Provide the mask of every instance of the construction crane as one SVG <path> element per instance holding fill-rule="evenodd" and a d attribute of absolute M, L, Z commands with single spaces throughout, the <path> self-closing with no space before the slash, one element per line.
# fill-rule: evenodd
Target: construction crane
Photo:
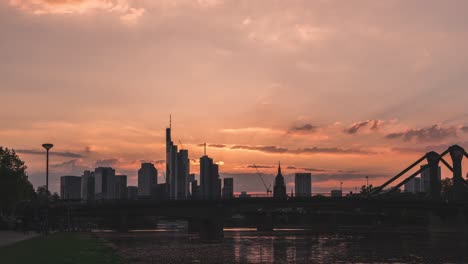
<path fill-rule="evenodd" d="M 257 164 L 253 164 L 254 168 L 256 169 L 257 173 L 259 176 L 266 190 L 267 194 L 267 196 L 270 196 L 270 193 L 272 193 L 271 188 L 271 183 L 268 187 L 266 184 L 264 180 L 262 175 L 258 169 L 259 168 L 255 165 Z"/>

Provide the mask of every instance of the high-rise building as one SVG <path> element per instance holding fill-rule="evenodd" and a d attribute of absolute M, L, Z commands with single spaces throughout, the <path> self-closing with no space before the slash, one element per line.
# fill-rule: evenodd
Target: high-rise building
<path fill-rule="evenodd" d="M 188 156 L 188 150 L 182 149 L 178 152 L 177 157 L 177 199 L 186 199 L 188 195 L 189 184 L 190 166 L 190 162 Z"/>
<path fill-rule="evenodd" d="M 110 167 L 97 167 L 94 172 L 95 180 L 95 199 L 99 200 L 110 199 L 115 199 L 115 170 Z"/>
<path fill-rule="evenodd" d="M 192 199 L 196 199 L 200 198 L 200 186 L 196 185 L 198 184 L 197 180 L 193 180 L 191 183 L 191 197 Z"/>
<path fill-rule="evenodd" d="M 223 181 L 222 198 L 227 199 L 233 198 L 234 194 L 234 183 L 233 178 L 224 178 Z"/>
<path fill-rule="evenodd" d="M 94 172 L 92 172 L 88 170 L 85 170 L 81 178 L 81 199 L 84 201 L 92 201 L 94 200 L 95 190 L 95 183 Z"/>
<path fill-rule="evenodd" d="M 61 177 L 60 178 L 60 193 L 61 199 L 67 200 L 74 199 L 72 200 L 77 200 L 81 199 L 81 177 L 77 176 L 63 176 Z"/>
<path fill-rule="evenodd" d="M 206 199 L 219 199 L 220 194 L 219 173 L 219 166 L 216 164 L 214 164 L 212 159 L 205 155 L 200 158 L 200 192 L 201 198 Z"/>
<path fill-rule="evenodd" d="M 295 196 L 298 197 L 310 197 L 311 195 L 311 173 L 296 173 L 295 176 Z"/>
<path fill-rule="evenodd" d="M 284 183 L 284 178 L 281 173 L 281 167 L 279 163 L 278 169 L 278 173 L 275 179 L 273 194 L 273 197 L 276 198 L 280 198 L 282 199 L 287 198 L 285 182 Z"/>
<path fill-rule="evenodd" d="M 127 199 L 130 200 L 136 200 L 138 197 L 138 187 L 136 186 L 128 186 L 127 189 Z"/>
<path fill-rule="evenodd" d="M 125 175 L 116 175 L 115 180 L 115 199 L 117 199 L 122 200 L 127 199 L 127 176 Z"/>
<path fill-rule="evenodd" d="M 420 193 L 421 191 L 421 178 L 419 177 L 415 177 L 413 178 L 404 184 L 404 192 L 413 193 L 413 194 Z"/>
<path fill-rule="evenodd" d="M 142 162 L 141 167 L 138 171 L 138 196 L 143 197 L 150 197 L 152 194 L 152 189 L 157 183 L 157 176 L 158 172 L 153 163 L 143 163 Z"/>
<path fill-rule="evenodd" d="M 430 169 L 429 165 L 425 164 L 427 165 L 422 165 L 421 168 L 423 170 L 420 175 L 421 175 L 421 192 L 430 193 L 431 188 L 430 179 Z M 441 168 L 439 165 L 438 170 L 438 179 L 440 185 L 441 179 Z"/>

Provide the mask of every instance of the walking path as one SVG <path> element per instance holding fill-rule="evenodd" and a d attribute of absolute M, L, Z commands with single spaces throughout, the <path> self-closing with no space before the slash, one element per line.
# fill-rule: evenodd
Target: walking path
<path fill-rule="evenodd" d="M 32 238 L 37 236 L 39 235 L 35 232 L 28 232 L 30 233 L 25 235 L 21 232 L 7 231 L 0 231 L 0 247 L 1 247 L 18 242 L 24 240 Z"/>

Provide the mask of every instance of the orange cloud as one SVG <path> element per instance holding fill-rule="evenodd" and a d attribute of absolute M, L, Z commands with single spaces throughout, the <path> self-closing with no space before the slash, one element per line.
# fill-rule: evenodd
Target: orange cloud
<path fill-rule="evenodd" d="M 38 15 L 55 14 L 82 14 L 90 12 L 105 12 L 117 14 L 122 21 L 129 22 L 135 22 L 138 18 L 142 16 L 146 9 L 133 7 L 129 0 L 10 0 L 9 2 L 12 6 L 16 7 L 22 11 Z"/>

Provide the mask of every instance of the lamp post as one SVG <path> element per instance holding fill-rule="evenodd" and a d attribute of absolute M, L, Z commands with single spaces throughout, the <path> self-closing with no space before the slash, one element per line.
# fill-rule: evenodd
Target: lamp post
<path fill-rule="evenodd" d="M 342 193 L 342 188 L 343 182 L 340 182 L 340 190 Z"/>
<path fill-rule="evenodd" d="M 369 185 L 369 177 L 367 176 L 365 176 L 366 180 L 366 186 L 368 189 Z"/>
<path fill-rule="evenodd" d="M 48 186 L 49 168 L 49 151 L 53 146 L 54 145 L 50 143 L 46 143 L 41 145 L 46 149 L 46 190 L 48 193 L 49 189 Z"/>

